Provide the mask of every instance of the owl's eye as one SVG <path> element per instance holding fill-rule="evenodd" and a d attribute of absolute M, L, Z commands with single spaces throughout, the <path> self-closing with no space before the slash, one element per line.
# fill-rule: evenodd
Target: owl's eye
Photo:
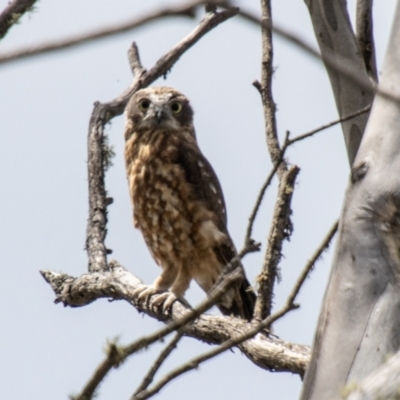
<path fill-rule="evenodd" d="M 150 105 L 150 101 L 147 99 L 142 99 L 139 103 L 139 109 L 142 111 L 147 111 L 149 109 Z"/>
<path fill-rule="evenodd" d="M 170 106 L 171 109 L 174 114 L 179 114 L 182 110 L 182 104 L 179 102 L 175 101 L 171 103 Z"/>

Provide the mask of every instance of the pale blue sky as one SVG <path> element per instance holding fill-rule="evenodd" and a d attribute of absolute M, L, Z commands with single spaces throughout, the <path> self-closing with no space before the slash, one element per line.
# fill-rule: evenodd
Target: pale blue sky
<path fill-rule="evenodd" d="M 87 126 L 94 101 L 109 101 L 121 93 L 132 80 L 126 54 L 133 39 L 138 43 L 143 64 L 148 68 L 165 52 L 194 28 L 196 21 L 178 18 L 154 23 L 132 32 L 60 53 L 0 66 L 0 184 L 2 195 L 0 244 L 2 265 L 0 365 L 0 399 L 19 400 L 30 398 L 65 399 L 69 393 L 78 392 L 102 358 L 105 341 L 118 336 L 123 344 L 157 328 L 161 323 L 140 315 L 126 303 L 101 301 L 79 309 L 72 309 L 53 304 L 54 294 L 38 273 L 38 269 L 50 269 L 76 275 L 85 272 L 87 263 L 84 247 L 87 212 L 86 147 Z M 261 101 L 251 82 L 260 77 L 260 37 L 258 28 L 236 18 L 218 27 L 187 52 L 173 68 L 166 81 L 160 80 L 155 84 L 173 86 L 188 96 L 195 111 L 195 125 L 201 148 L 216 170 L 224 190 L 228 210 L 229 228 L 237 246 L 241 248 L 248 217 L 259 189 L 271 167 L 266 150 Z M 288 152 L 289 161 L 301 167 L 293 200 L 294 233 L 290 243 L 285 243 L 282 264 L 282 282 L 277 286 L 276 305 L 281 305 L 303 266 L 339 214 L 349 170 L 340 128 L 336 127 L 298 144 Z M 301 384 L 298 375 L 271 373 L 256 367 L 236 350 L 202 365 L 200 370 L 188 373 L 169 385 L 158 395 L 157 399 L 297 399 Z M 280 135 L 289 129 L 295 136 L 338 117 L 323 66 L 279 38 L 275 43 L 275 63 L 274 91 Z M 169 1 L 107 0 L 41 0 L 33 14 L 24 17 L 0 44 L 0 52 L 80 32 L 136 16 Z M 123 161 L 123 120 L 120 116 L 109 127 L 110 140 L 116 151 L 114 165 L 107 175 L 107 188 L 115 203 L 110 207 L 107 243 L 116 259 L 147 283 L 151 283 L 160 271 L 149 255 L 139 232 L 133 229 Z M 311 343 L 331 260 L 331 250 L 318 264 L 299 296 L 300 308 L 275 325 L 275 333 L 283 339 L 305 344 Z M 100 389 L 99 400 L 128 399 L 162 346 L 157 344 L 149 351 L 136 356 L 112 373 Z M 306 6 L 302 1 L 276 0 L 272 2 L 275 21 L 315 44 Z M 391 24 L 395 0 L 384 0 L 375 6 L 376 42 L 380 66 Z M 275 186 L 268 192 L 254 230 L 254 238 L 265 243 L 276 192 Z M 210 347 L 185 338 L 163 369 L 162 373 Z M 248 276 L 253 283 L 261 265 L 262 253 L 246 257 L 244 263 Z M 193 305 L 203 299 L 204 293 L 193 284 L 186 296 Z M 238 4 L 258 11 L 258 0 L 243 1 Z M 353 12 L 355 1 L 349 1 L 349 8 Z M 0 10 L 8 1 L 0 0 Z"/>

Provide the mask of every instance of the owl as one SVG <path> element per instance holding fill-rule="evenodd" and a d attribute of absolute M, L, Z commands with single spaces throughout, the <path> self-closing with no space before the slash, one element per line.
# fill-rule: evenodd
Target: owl
<path fill-rule="evenodd" d="M 182 300 L 193 278 L 206 293 L 210 291 L 224 267 L 237 253 L 227 229 L 227 219 L 223 193 L 217 177 L 212 167 L 199 149 L 193 125 L 193 111 L 187 98 L 177 90 L 167 87 L 154 87 L 140 90 L 133 95 L 125 110 L 126 121 L 125 130 L 125 159 L 128 182 L 133 211 L 134 226 L 140 230 L 152 256 L 163 271 L 151 286 L 143 286 L 136 291 L 140 301 L 147 299 L 154 294 L 159 294 L 155 302 L 168 309 L 177 298 Z M 217 305 L 223 314 L 252 320 L 255 301 L 255 295 L 246 278 L 241 265 L 242 279 L 233 286 L 222 296 Z"/>

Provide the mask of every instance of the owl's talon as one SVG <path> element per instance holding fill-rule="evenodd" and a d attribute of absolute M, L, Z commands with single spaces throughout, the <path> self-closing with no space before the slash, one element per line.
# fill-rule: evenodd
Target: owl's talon
<path fill-rule="evenodd" d="M 173 303 L 177 300 L 179 300 L 177 296 L 170 292 L 166 292 L 161 294 L 160 294 L 155 298 L 154 303 L 153 301 L 154 306 L 161 306 L 162 304 L 162 309 L 163 313 L 169 313 L 171 312 Z"/>
<path fill-rule="evenodd" d="M 148 304 L 151 297 L 152 296 L 158 293 L 160 293 L 161 292 L 152 286 L 141 285 L 140 287 L 133 291 L 133 297 L 137 299 L 135 300 L 139 303 L 143 302 L 144 303 Z"/>

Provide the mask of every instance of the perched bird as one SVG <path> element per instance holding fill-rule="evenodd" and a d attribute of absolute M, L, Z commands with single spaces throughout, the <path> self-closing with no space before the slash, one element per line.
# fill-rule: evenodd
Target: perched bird
<path fill-rule="evenodd" d="M 125 145 L 125 159 L 135 227 L 139 228 L 154 259 L 162 269 L 162 273 L 150 287 L 144 286 L 138 289 L 139 299 L 146 299 L 153 294 L 162 293 L 156 301 L 162 302 L 164 307 L 170 307 L 177 298 L 182 299 L 193 278 L 206 293 L 211 289 L 224 267 L 237 253 L 227 230 L 227 220 L 224 200 L 220 184 L 216 175 L 210 164 L 201 152 L 198 146 L 193 125 L 193 111 L 187 98 L 179 92 L 169 87 L 154 87 L 140 90 L 133 95 L 126 108 Z M 222 313 L 251 320 L 255 302 L 255 295 L 246 278 L 242 266 L 243 278 L 227 291 L 217 304 Z"/>

